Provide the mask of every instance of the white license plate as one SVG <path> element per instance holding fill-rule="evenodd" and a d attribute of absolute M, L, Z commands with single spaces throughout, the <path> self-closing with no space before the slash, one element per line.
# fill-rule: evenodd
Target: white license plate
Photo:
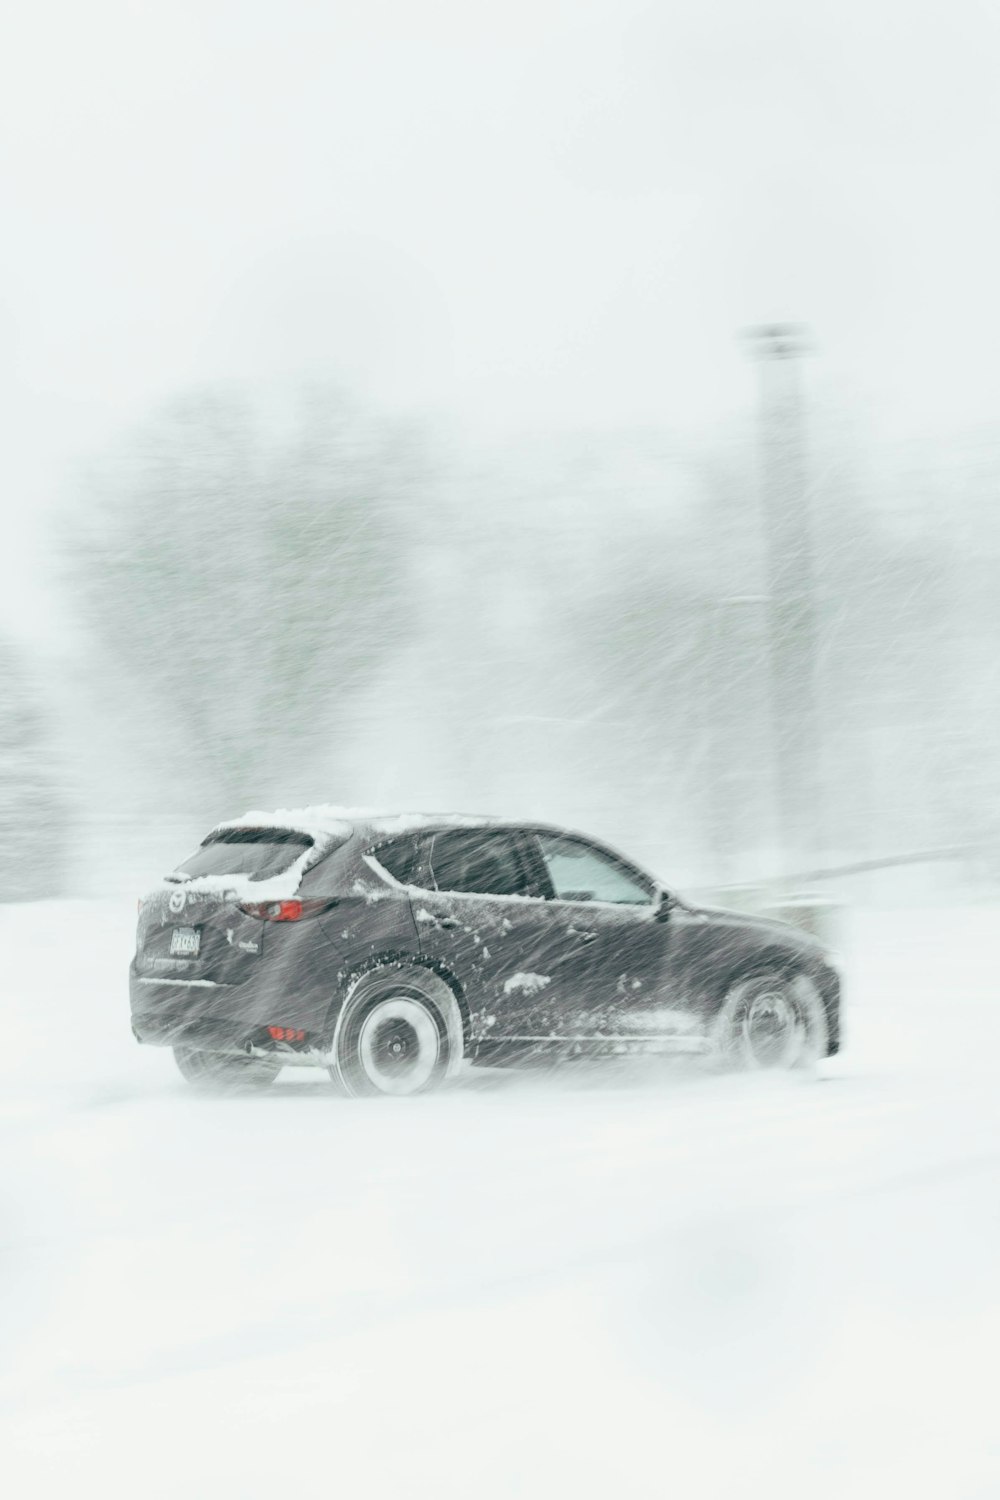
<path fill-rule="evenodd" d="M 200 949 L 200 929 L 188 927 L 177 927 L 172 930 L 169 950 L 171 955 L 182 956 L 197 956 Z"/>

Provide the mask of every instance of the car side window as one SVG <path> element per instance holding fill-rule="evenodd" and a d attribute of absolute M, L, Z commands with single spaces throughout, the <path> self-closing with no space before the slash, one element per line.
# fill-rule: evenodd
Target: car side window
<path fill-rule="evenodd" d="M 434 836 L 430 852 L 430 869 L 433 882 L 439 891 L 448 892 L 505 896 L 530 894 L 527 880 L 515 839 L 507 832 L 485 829 L 461 829 L 442 832 Z"/>
<path fill-rule="evenodd" d="M 402 884 L 426 887 L 429 883 L 427 868 L 427 859 L 429 840 L 426 835 L 402 837 L 377 847 L 371 851 L 374 858 L 391 876 Z"/>
<path fill-rule="evenodd" d="M 590 901 L 616 904 L 651 905 L 655 899 L 656 889 L 652 881 L 611 854 L 574 838 L 539 833 L 537 837 L 556 900 L 579 902 Z"/>

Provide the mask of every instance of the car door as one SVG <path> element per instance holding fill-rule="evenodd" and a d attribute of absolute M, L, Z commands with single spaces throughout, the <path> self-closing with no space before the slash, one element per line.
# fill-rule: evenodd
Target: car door
<path fill-rule="evenodd" d="M 561 956 L 556 992 L 549 998 L 543 992 L 523 1021 L 539 1035 L 551 1035 L 555 1027 L 566 1039 L 630 1039 L 671 1034 L 676 1027 L 669 1013 L 673 994 L 670 959 L 674 935 L 655 881 L 612 851 L 579 836 L 538 830 L 527 835 L 529 855 L 538 870 L 535 878 L 547 886 L 551 941 Z"/>
<path fill-rule="evenodd" d="M 547 989 L 552 982 L 546 968 L 551 908 L 539 883 L 538 871 L 526 856 L 523 838 L 518 829 L 479 827 L 446 829 L 421 835 L 417 861 L 406 871 L 422 956 L 450 971 L 461 985 L 469 1006 L 473 1041 L 511 1039 L 521 1028 L 525 1003 L 538 991 Z"/>

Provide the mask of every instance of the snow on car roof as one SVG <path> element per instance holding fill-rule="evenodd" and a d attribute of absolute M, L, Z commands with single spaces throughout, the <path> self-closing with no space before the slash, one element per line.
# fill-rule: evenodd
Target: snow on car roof
<path fill-rule="evenodd" d="M 296 809 L 251 810 L 236 818 L 222 822 L 212 830 L 212 834 L 240 828 L 282 829 L 309 835 L 317 844 L 325 844 L 335 839 L 345 839 L 351 836 L 354 822 L 348 816 L 346 810 L 324 804 Z"/>
<path fill-rule="evenodd" d="M 424 828 L 475 827 L 500 820 L 454 813 L 438 814 L 389 812 L 368 808 L 348 808 L 321 804 L 297 809 L 250 810 L 239 817 L 217 824 L 203 843 L 229 831 L 249 828 L 257 830 L 285 830 L 307 836 L 311 841 L 285 870 L 262 881 L 247 874 L 225 874 L 194 876 L 185 882 L 187 890 L 203 892 L 215 892 L 237 900 L 274 901 L 295 898 L 303 875 L 333 847 L 345 842 L 359 829 L 366 838 L 377 839 Z M 175 889 L 175 879 L 166 878 L 157 885 L 156 890 Z"/>
<path fill-rule="evenodd" d="M 346 808 L 326 803 L 297 809 L 255 810 L 217 825 L 213 833 L 244 827 L 286 829 L 311 836 L 317 845 L 324 846 L 337 839 L 347 839 L 359 825 L 374 834 L 387 836 L 433 827 L 476 827 L 498 822 L 498 818 L 457 813 L 416 813 L 364 807 Z"/>

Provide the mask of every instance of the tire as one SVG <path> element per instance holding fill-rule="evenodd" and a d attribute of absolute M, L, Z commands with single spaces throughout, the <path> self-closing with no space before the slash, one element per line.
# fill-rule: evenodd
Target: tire
<path fill-rule="evenodd" d="M 773 971 L 749 976 L 735 982 L 727 992 L 713 1026 L 711 1056 L 717 1065 L 728 1070 L 752 1071 L 809 1068 L 826 1055 L 828 1036 L 826 1014 L 819 991 L 813 982 L 801 973 Z"/>
<path fill-rule="evenodd" d="M 453 992 L 437 975 L 416 965 L 379 968 L 361 977 L 351 989 L 338 1018 L 333 1045 L 333 1064 L 328 1071 L 338 1088 L 352 1097 L 390 1096 L 398 1097 L 430 1092 L 441 1085 L 460 1063 L 462 1052 L 461 1019 Z"/>
<path fill-rule="evenodd" d="M 200 1090 L 226 1092 L 255 1092 L 268 1088 L 274 1081 L 281 1067 L 264 1060 L 209 1052 L 177 1044 L 172 1050 L 178 1068 L 185 1080 Z"/>

